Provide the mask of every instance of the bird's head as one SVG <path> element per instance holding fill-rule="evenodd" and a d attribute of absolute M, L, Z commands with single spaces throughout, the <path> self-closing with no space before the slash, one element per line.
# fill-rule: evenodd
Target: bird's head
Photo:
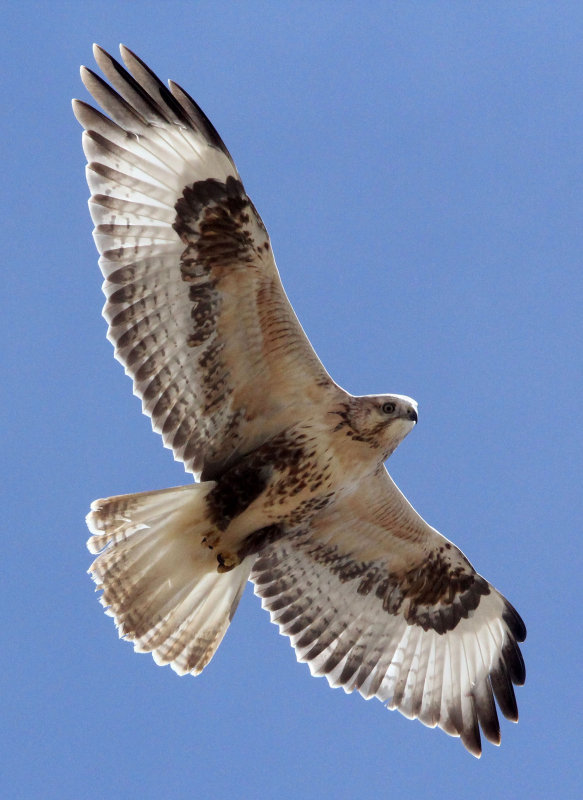
<path fill-rule="evenodd" d="M 369 444 L 373 449 L 381 451 L 383 460 L 387 458 L 413 428 L 418 419 L 417 403 L 408 396 L 394 395 L 370 395 L 351 398 L 351 402 L 345 407 L 343 418 L 347 433 L 351 438 Z"/>

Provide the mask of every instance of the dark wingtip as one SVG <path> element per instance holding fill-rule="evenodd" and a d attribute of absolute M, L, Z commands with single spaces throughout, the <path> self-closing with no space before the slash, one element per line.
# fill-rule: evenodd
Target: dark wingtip
<path fill-rule="evenodd" d="M 192 105 L 192 110 L 196 119 L 196 122 L 211 143 L 219 149 L 232 161 L 232 158 L 224 142 L 216 129 L 204 112 L 188 92 L 175 82 L 171 80 L 169 82 L 171 94 L 175 93 L 179 95 L 178 99 L 180 103 L 180 95 L 183 95 L 187 102 Z"/>
<path fill-rule="evenodd" d="M 459 732 L 460 738 L 466 749 L 476 758 L 480 758 L 482 753 L 482 748 L 478 715 L 474 704 L 472 711 L 472 718 L 464 723 L 461 707 L 450 709 L 450 718 Z"/>
<path fill-rule="evenodd" d="M 518 721 L 518 711 L 516 699 L 512 683 L 503 661 L 495 670 L 490 673 L 490 680 L 493 691 L 500 709 L 505 717 L 510 720 L 516 722 Z"/>
<path fill-rule="evenodd" d="M 501 731 L 491 685 L 490 680 L 486 678 L 478 684 L 477 684 L 473 691 L 474 699 L 474 707 L 483 733 L 487 740 L 493 744 L 499 746 L 501 739 Z"/>
<path fill-rule="evenodd" d="M 510 638 L 503 647 L 502 654 L 502 658 L 512 682 L 516 685 L 524 685 L 526 678 L 526 672 L 524 660 L 521 652 L 516 642 Z"/>
<path fill-rule="evenodd" d="M 525 640 L 527 632 L 525 624 L 521 617 L 514 607 L 506 600 L 506 607 L 503 613 L 503 619 L 506 624 L 513 635 L 518 642 L 523 642 Z"/>
<path fill-rule="evenodd" d="M 469 730 L 461 731 L 460 738 L 464 746 L 475 758 L 480 759 L 482 754 L 481 738 L 480 736 L 479 729 L 470 728 Z"/>

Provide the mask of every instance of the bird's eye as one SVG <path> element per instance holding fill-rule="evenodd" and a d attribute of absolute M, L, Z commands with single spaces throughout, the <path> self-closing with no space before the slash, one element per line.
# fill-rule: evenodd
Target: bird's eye
<path fill-rule="evenodd" d="M 384 414 L 393 414 L 396 408 L 396 404 L 393 402 L 386 402 L 382 405 L 381 409 Z"/>

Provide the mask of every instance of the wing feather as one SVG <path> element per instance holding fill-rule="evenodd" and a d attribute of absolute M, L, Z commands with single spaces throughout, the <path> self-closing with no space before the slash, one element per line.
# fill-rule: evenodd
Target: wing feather
<path fill-rule="evenodd" d="M 256 559 L 251 575 L 257 593 L 282 634 L 289 636 L 299 661 L 307 661 L 312 675 L 324 675 L 332 686 L 342 686 L 347 693 L 356 689 L 366 698 L 376 696 L 388 707 L 461 739 L 466 748 L 478 757 L 481 752 L 480 729 L 489 742 L 500 744 L 500 729 L 494 696 L 503 715 L 515 722 L 517 711 L 513 685 L 524 683 L 524 663 L 517 643 L 525 638 L 524 624 L 507 600 L 475 572 L 463 554 L 419 517 L 382 469 L 373 479 L 313 519 L 311 525 L 269 545 Z"/>
<path fill-rule="evenodd" d="M 87 179 L 92 193 L 90 207 L 107 300 L 104 310 L 116 355 L 134 381 L 134 389 L 153 425 L 187 469 L 208 479 L 279 431 L 291 402 L 300 414 L 302 406 L 323 400 L 334 385 L 307 340 L 283 290 L 263 223 L 246 195 L 234 163 L 220 136 L 192 98 L 174 82 L 168 89 L 140 59 L 122 45 L 121 52 L 125 67 L 96 45 L 93 54 L 107 81 L 86 67 L 81 70 L 82 80 L 105 114 L 84 102 L 74 101 L 75 114 L 84 128 L 83 145 L 88 162 Z"/>

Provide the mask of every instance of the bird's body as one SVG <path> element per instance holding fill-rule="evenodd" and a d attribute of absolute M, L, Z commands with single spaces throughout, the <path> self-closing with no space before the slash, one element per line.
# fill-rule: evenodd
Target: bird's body
<path fill-rule="evenodd" d="M 417 422 L 417 404 L 405 395 L 352 396 L 337 385 L 322 366 L 293 312 L 280 281 L 267 232 L 220 137 L 192 99 L 173 82 L 169 91 L 133 53 L 121 48 L 129 72 L 98 47 L 95 58 L 117 92 L 89 70 L 82 69 L 84 83 L 111 118 L 76 100 L 74 110 L 83 127 L 96 242 L 101 256 L 109 335 L 154 427 L 198 481 L 193 485 L 96 501 L 88 518 L 91 551 L 98 555 L 90 569 L 122 634 L 180 673 L 199 673 L 212 657 L 233 616 L 247 580 L 252 579 L 264 605 L 314 674 L 324 674 L 332 685 L 380 699 L 401 712 L 459 737 L 476 756 L 481 752 L 479 728 L 495 744 L 500 737 L 494 697 L 507 718 L 518 718 L 512 685 L 524 682 L 524 664 L 517 644 L 526 634 L 517 612 L 473 567 L 461 552 L 419 516 L 392 481 L 383 464 Z"/>

